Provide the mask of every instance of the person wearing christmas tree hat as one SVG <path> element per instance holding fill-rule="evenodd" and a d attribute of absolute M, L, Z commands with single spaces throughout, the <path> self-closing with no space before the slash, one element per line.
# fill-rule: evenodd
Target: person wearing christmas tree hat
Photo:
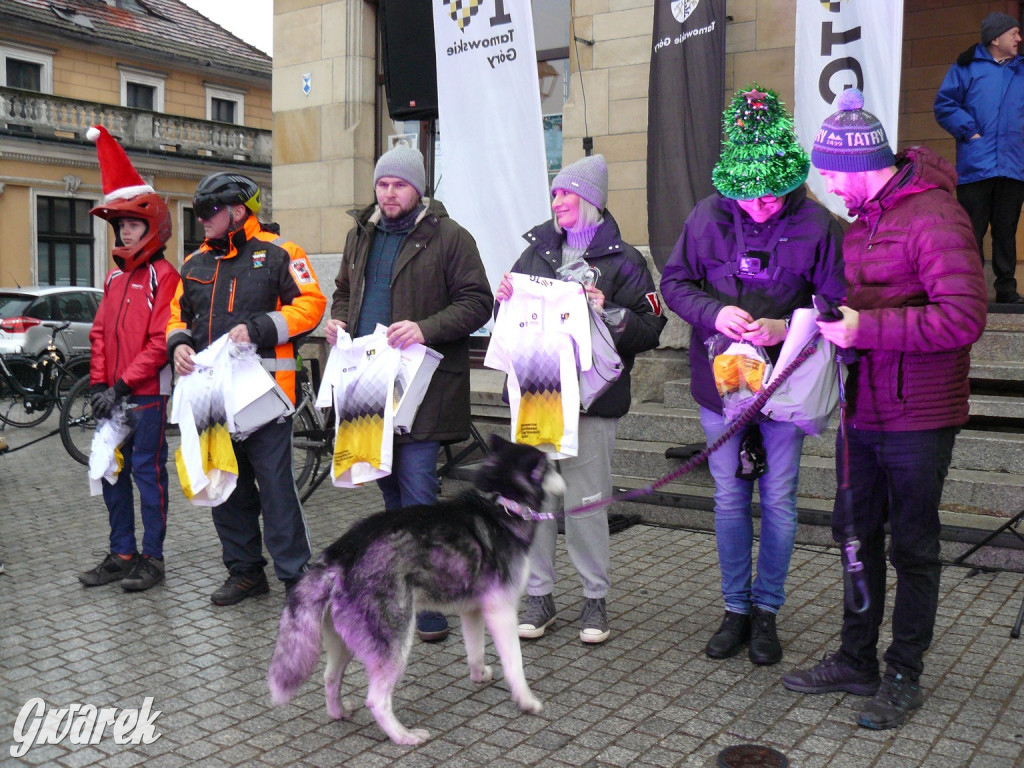
<path fill-rule="evenodd" d="M 811 162 L 794 135 L 791 119 L 776 93 L 754 84 L 737 92 L 722 116 L 725 141 L 711 179 L 718 192 L 700 201 L 691 212 L 663 271 L 661 291 L 666 304 L 691 325 L 690 359 L 692 396 L 698 402 L 708 445 L 724 434 L 729 426 L 723 413 L 723 401 L 705 342 L 717 337 L 720 346 L 742 341 L 761 349 L 775 363 L 795 309 L 810 306 L 814 293 L 836 302 L 845 296 L 840 225 L 823 206 L 808 198 L 804 185 Z M 777 664 L 783 656 L 775 620 L 785 600 L 784 587 L 796 534 L 796 492 L 804 432 L 795 423 L 760 418 L 709 456 L 709 468 L 715 482 L 715 525 L 725 617 L 704 648 L 710 658 L 722 659 L 737 655 L 746 644 L 751 662 L 762 665 Z M 751 504 L 755 479 L 760 489 L 760 536 L 755 575 L 752 561 L 753 527 Z"/>

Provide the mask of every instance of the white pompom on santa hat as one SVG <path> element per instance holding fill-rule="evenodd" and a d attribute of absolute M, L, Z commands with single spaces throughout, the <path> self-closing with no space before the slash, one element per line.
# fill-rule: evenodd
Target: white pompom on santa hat
<path fill-rule="evenodd" d="M 94 126 L 87 130 L 86 137 L 97 144 L 97 151 L 101 174 L 103 190 L 105 197 L 104 202 L 109 203 L 115 200 L 126 199 L 155 192 L 154 188 L 145 182 L 134 167 L 120 143 L 115 140 L 103 126 Z"/>

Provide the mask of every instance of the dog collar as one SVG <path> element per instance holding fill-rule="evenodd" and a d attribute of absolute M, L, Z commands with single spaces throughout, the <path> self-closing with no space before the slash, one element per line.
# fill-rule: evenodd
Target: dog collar
<path fill-rule="evenodd" d="M 542 520 L 550 520 L 555 519 L 555 514 L 550 512 L 539 512 L 525 505 L 513 500 L 507 498 L 499 494 L 495 498 L 495 502 L 504 508 L 507 513 L 516 515 L 524 519 L 537 521 Z"/>

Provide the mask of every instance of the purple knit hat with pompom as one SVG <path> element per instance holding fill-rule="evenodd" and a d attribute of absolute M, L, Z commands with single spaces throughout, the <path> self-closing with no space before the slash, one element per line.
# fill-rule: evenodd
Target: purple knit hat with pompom
<path fill-rule="evenodd" d="M 895 164 L 894 155 L 890 147 L 883 127 L 877 117 L 863 109 L 864 103 L 863 93 L 859 89 L 851 88 L 843 91 L 835 102 L 840 110 L 825 119 L 814 140 L 811 156 L 812 164 L 820 170 L 840 172 L 860 172 L 876 170 L 889 167 Z"/>

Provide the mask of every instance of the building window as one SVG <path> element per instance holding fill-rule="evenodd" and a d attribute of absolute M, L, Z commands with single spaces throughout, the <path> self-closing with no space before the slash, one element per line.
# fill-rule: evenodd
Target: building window
<path fill-rule="evenodd" d="M 235 123 L 235 110 L 236 102 L 213 97 L 211 100 L 210 119 L 218 122 Z"/>
<path fill-rule="evenodd" d="M 89 214 L 94 202 L 84 199 L 60 198 L 37 196 L 37 282 L 41 285 L 93 285 L 93 248 L 94 242 L 92 218 Z"/>
<path fill-rule="evenodd" d="M 244 124 L 244 95 L 240 92 L 207 86 L 206 91 L 206 104 L 207 120 L 240 125 Z"/>
<path fill-rule="evenodd" d="M 1 86 L 15 88 L 43 93 L 52 93 L 52 53 L 31 50 L 0 43 L 0 58 L 2 62 L 0 69 Z"/>
<path fill-rule="evenodd" d="M 544 3 L 534 3 L 532 7 L 537 48 L 538 70 L 547 165 L 550 182 L 562 167 L 562 115 L 568 96 L 570 68 L 569 63 L 569 23 L 571 12 L 569 0 L 550 0 Z"/>
<path fill-rule="evenodd" d="M 183 228 L 182 239 L 183 255 L 182 260 L 190 254 L 199 248 L 205 238 L 204 229 L 196 216 L 192 207 L 183 207 Z"/>
<path fill-rule="evenodd" d="M 164 112 L 164 99 L 165 77 L 159 74 L 135 70 L 124 66 L 120 68 L 121 86 L 121 104 L 126 107 L 158 112 Z"/>
<path fill-rule="evenodd" d="M 125 106 L 138 109 L 153 111 L 155 103 L 155 89 L 151 86 L 128 82 L 127 86 Z"/>
<path fill-rule="evenodd" d="M 7 87 L 35 91 L 41 91 L 42 75 L 42 66 L 35 63 L 23 61 L 8 57 L 6 61 L 6 77 Z"/>

